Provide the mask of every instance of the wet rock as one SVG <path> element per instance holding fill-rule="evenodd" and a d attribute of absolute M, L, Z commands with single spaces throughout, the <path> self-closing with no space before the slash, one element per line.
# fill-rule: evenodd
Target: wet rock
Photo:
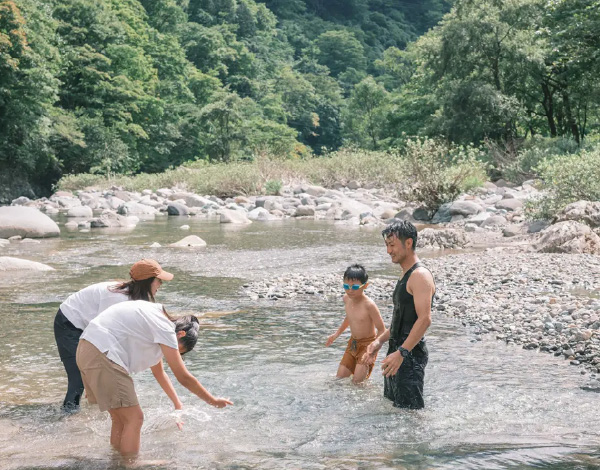
<path fill-rule="evenodd" d="M 100 217 L 92 219 L 90 221 L 91 228 L 107 228 L 130 227 L 135 226 L 135 221 L 130 217 L 119 215 L 111 211 L 105 211 Z"/>
<path fill-rule="evenodd" d="M 0 271 L 36 271 L 40 272 L 47 271 L 53 271 L 54 268 L 44 264 L 37 262 L 18 258 L 10 257 L 0 257 Z"/>
<path fill-rule="evenodd" d="M 54 237 L 60 235 L 60 230 L 57 224 L 51 219 L 37 209 L 31 207 L 19 206 L 6 206 L 0 208 L 0 238 L 9 238 L 16 235 L 23 237 L 36 238 Z"/>
<path fill-rule="evenodd" d="M 157 210 L 152 207 L 145 205 L 141 204 L 137 202 L 129 201 L 131 202 L 126 202 L 119 207 L 117 211 L 118 215 L 133 215 L 140 216 L 146 218 L 155 216 Z"/>
<path fill-rule="evenodd" d="M 442 204 L 432 218 L 431 223 L 435 224 L 444 223 L 450 222 L 452 218 L 452 214 L 450 212 L 451 203 Z"/>
<path fill-rule="evenodd" d="M 169 246 L 174 247 L 184 247 L 201 248 L 207 246 L 205 241 L 199 237 L 195 235 L 191 235 L 186 237 L 179 241 L 169 245 Z"/>
<path fill-rule="evenodd" d="M 183 225 L 179 227 L 181 231 L 182 230 L 190 230 L 190 226 L 188 225 Z"/>
<path fill-rule="evenodd" d="M 600 237 L 593 232 L 589 226 L 573 221 L 564 221 L 553 225 L 541 232 L 540 236 L 533 246 L 536 251 L 548 253 L 581 253 L 600 254 Z"/>
<path fill-rule="evenodd" d="M 241 224 L 249 224 L 253 222 L 247 218 L 245 213 L 238 210 L 224 209 L 219 209 L 218 213 L 220 217 L 220 223 Z"/>
<path fill-rule="evenodd" d="M 427 208 L 423 207 L 419 207 L 414 210 L 412 215 L 415 220 L 422 221 L 430 221 L 432 218 L 433 214 Z"/>
<path fill-rule="evenodd" d="M 159 248 L 163 245 L 159 244 L 161 243 L 155 242 L 150 245 L 150 248 Z"/>
<path fill-rule="evenodd" d="M 182 204 L 175 202 L 170 202 L 167 206 L 167 211 L 168 215 L 175 216 L 185 216 L 189 215 L 189 212 L 188 207 L 183 204 Z"/>

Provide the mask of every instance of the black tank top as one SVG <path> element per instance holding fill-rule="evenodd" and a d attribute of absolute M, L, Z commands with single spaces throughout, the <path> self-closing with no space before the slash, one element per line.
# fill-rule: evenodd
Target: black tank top
<path fill-rule="evenodd" d="M 421 266 L 418 261 L 408 270 L 398 282 L 393 293 L 393 315 L 390 327 L 390 346 L 396 349 L 404 342 L 418 318 L 414 302 L 414 297 L 408 292 L 406 287 L 409 279 L 414 270 Z M 420 350 L 424 348 L 424 339 L 422 339 L 413 350 Z M 432 298 L 432 306 L 433 304 L 433 296 Z"/>

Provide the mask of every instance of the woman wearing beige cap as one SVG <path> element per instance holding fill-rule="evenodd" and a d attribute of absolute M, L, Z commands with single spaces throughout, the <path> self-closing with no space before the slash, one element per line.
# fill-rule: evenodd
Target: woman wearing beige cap
<path fill-rule="evenodd" d="M 76 352 L 81 334 L 91 321 L 107 308 L 117 303 L 129 300 L 144 300 L 154 302 L 156 293 L 160 287 L 163 280 L 168 281 L 173 279 L 173 274 L 167 272 L 162 269 L 159 263 L 151 259 L 141 259 L 130 268 L 130 281 L 113 281 L 94 284 L 83 289 L 71 295 L 60 305 L 54 321 L 54 331 L 60 357 L 68 377 L 68 388 L 62 407 L 64 411 L 73 412 L 78 410 L 81 396 L 84 388 L 80 372 L 76 363 Z"/>

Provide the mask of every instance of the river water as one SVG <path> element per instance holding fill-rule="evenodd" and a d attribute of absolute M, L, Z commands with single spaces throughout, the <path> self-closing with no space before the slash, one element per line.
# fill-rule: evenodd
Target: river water
<path fill-rule="evenodd" d="M 418 411 L 397 410 L 382 397 L 383 381 L 377 368 L 366 386 L 354 386 L 347 380 L 334 380 L 345 343 L 342 337 L 328 349 L 323 344 L 344 318 L 340 299 L 303 298 L 292 301 L 251 301 L 240 289 L 245 282 L 273 276 L 340 271 L 353 262 L 365 263 L 372 277 L 398 275 L 398 268 L 390 264 L 378 230 L 311 221 L 283 221 L 238 227 L 173 217 L 140 223 L 133 231 L 63 232 L 60 239 L 42 240 L 40 244 L 12 244 L 0 253 L 45 262 L 57 269 L 49 273 L 0 275 L 0 469 L 113 469 L 119 465 L 109 445 L 110 421 L 107 414 L 85 404 L 80 414 L 65 417 L 59 410 L 67 382 L 54 343 L 52 324 L 58 306 L 69 294 L 92 283 L 127 276 L 128 267 L 141 257 L 154 257 L 176 278 L 164 284 L 156 297 L 174 313 L 200 313 L 202 328 L 198 346 L 185 359 L 187 366 L 213 394 L 231 398 L 236 405 L 218 411 L 175 384 L 183 403 L 184 431 L 177 431 L 170 403 L 148 370 L 134 377 L 144 415 L 141 460 L 165 460 L 165 465 L 147 465 L 143 468 L 288 469 L 600 469 L 600 394 L 585 390 L 579 370 L 552 356 L 525 350 L 490 339 L 475 342 L 472 334 L 456 321 L 435 313 L 428 338 L 430 359 L 426 374 L 426 410 Z M 206 249 L 147 248 L 152 242 L 171 243 L 189 234 L 197 234 L 209 243 Z M 385 321 L 390 324 L 390 304 L 378 302 Z M 184 222 L 192 227 L 188 233 L 178 229 Z"/>

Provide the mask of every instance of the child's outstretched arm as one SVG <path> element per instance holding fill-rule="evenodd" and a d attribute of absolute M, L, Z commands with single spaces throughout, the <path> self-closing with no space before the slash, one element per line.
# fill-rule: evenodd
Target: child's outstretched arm
<path fill-rule="evenodd" d="M 348 328 L 349 324 L 347 317 L 345 317 L 344 320 L 336 332 L 328 337 L 326 343 L 326 347 L 330 346 L 341 334 L 344 331 Z"/>

